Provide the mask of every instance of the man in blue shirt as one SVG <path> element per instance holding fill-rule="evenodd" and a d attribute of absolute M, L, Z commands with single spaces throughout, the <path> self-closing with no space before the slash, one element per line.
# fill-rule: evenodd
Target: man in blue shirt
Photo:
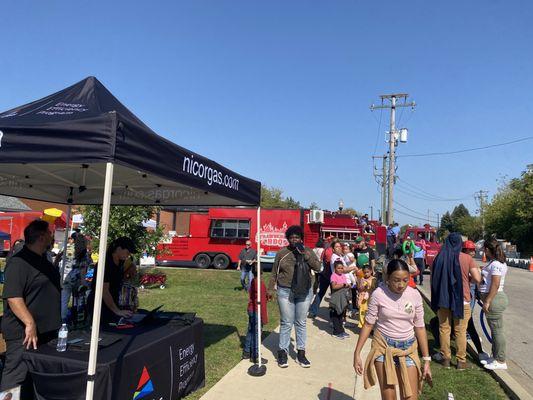
<path fill-rule="evenodd" d="M 398 237 L 400 233 L 400 228 L 398 223 L 394 223 L 392 229 L 393 232 L 396 238 L 396 242 L 398 239 Z"/>
<path fill-rule="evenodd" d="M 398 223 L 390 224 L 387 230 L 387 253 L 389 258 L 392 258 L 392 255 L 395 249 L 396 244 L 398 241 L 400 230 Z"/>

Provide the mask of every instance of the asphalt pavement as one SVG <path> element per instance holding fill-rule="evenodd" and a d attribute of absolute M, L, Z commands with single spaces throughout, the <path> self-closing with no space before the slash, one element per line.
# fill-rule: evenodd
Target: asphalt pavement
<path fill-rule="evenodd" d="M 507 343 L 508 371 L 511 376 L 527 390 L 527 392 L 533 394 L 533 281 L 533 272 L 517 268 L 509 268 L 508 272 L 505 279 L 505 285 L 504 289 L 509 299 L 509 305 L 504 315 L 504 330 L 506 334 Z M 478 332 L 481 336 L 482 332 L 479 320 L 480 307 L 476 307 L 474 312 L 476 315 L 475 321 Z M 483 345 L 485 350 L 490 350 L 490 345 L 486 339 Z"/>

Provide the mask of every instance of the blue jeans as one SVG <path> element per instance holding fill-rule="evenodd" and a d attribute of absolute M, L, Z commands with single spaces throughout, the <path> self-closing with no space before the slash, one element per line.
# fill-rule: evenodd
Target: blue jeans
<path fill-rule="evenodd" d="M 277 296 L 280 313 L 280 328 L 279 349 L 288 352 L 290 343 L 290 337 L 293 325 L 295 326 L 296 336 L 296 344 L 297 350 L 305 350 L 306 340 L 306 319 L 313 293 L 311 288 L 307 294 L 303 296 L 295 296 L 292 292 L 291 288 L 282 287 L 278 287 L 277 292 Z"/>
<path fill-rule="evenodd" d="M 416 338 L 405 340 L 395 340 L 382 335 L 387 343 L 388 346 L 404 350 L 408 349 L 414 342 Z M 406 367 L 412 367 L 417 365 L 415 363 L 410 356 L 406 356 Z M 375 359 L 376 362 L 384 362 L 384 356 L 382 355 Z M 400 366 L 398 357 L 393 357 L 394 362 L 397 367 Z"/>
<path fill-rule="evenodd" d="M 244 290 L 248 291 L 249 289 L 250 284 L 253 278 L 253 273 L 252 275 L 251 267 L 246 266 L 242 266 L 241 269 L 241 284 Z M 246 278 L 248 278 L 247 282 Z"/>
<path fill-rule="evenodd" d="M 256 358 L 258 355 L 257 327 L 257 316 L 256 312 L 248 311 L 249 322 L 248 323 L 248 328 L 244 348 L 244 352 L 249 353 L 252 358 Z"/>
<path fill-rule="evenodd" d="M 61 293 L 61 318 L 63 322 L 67 321 L 68 310 L 68 306 L 72 293 L 72 289 L 71 287 L 66 285 L 62 288 Z"/>
<path fill-rule="evenodd" d="M 319 310 L 319 306 L 329 287 L 330 283 L 329 279 L 328 279 L 321 274 L 317 274 L 315 278 L 319 280 L 319 288 L 311 305 L 309 311 L 310 314 L 317 315 Z"/>

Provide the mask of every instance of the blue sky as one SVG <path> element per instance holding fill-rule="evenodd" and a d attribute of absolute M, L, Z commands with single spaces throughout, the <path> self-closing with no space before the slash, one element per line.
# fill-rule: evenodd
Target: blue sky
<path fill-rule="evenodd" d="M 432 2 L 420 1 L 263 1 L 189 1 L 37 2 L 7 1 L 1 6 L 0 111 L 46 96 L 92 74 L 102 81 L 119 99 L 160 135 L 270 186 L 278 187 L 307 206 L 313 201 L 332 210 L 342 197 L 346 205 L 368 213 L 371 205 L 379 209 L 379 194 L 372 173 L 371 155 L 385 152 L 384 136 L 390 114 L 383 112 L 376 152 L 380 111 L 369 112 L 370 103 L 378 103 L 380 93 L 408 92 L 418 105 L 414 113 L 407 109 L 398 112 L 399 125 L 409 128 L 409 143 L 400 145 L 398 155 L 471 148 L 531 136 L 533 75 L 532 28 L 533 2 L 497 0 Z M 431 219 L 459 202 L 455 201 L 435 201 L 435 197 L 462 200 L 472 212 L 476 209 L 472 194 L 481 188 L 496 193 L 499 179 L 518 176 L 532 160 L 533 140 L 520 144 L 453 156 L 398 159 L 400 183 L 396 195 L 399 211 L 423 218 L 430 208 Z M 423 222 L 397 213 L 398 222 Z M 421 195 L 420 189 L 432 195 L 431 199 Z"/>

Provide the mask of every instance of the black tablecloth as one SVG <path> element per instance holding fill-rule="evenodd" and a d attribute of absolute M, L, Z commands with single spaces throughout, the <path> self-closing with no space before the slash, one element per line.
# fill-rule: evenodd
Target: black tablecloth
<path fill-rule="evenodd" d="M 187 320 L 162 318 L 154 321 L 150 325 L 106 333 L 119 340 L 104 348 L 99 347 L 94 399 L 103 400 L 179 399 L 203 386 L 205 382 L 203 331 L 203 321 L 198 318 Z M 63 353 L 57 352 L 54 346 L 42 345 L 35 351 L 29 351 L 24 354 L 29 366 L 38 400 L 84 400 L 85 396 L 89 351 L 81 351 L 73 346 Z M 171 317 L 178 314 L 164 313 L 164 317 Z"/>

